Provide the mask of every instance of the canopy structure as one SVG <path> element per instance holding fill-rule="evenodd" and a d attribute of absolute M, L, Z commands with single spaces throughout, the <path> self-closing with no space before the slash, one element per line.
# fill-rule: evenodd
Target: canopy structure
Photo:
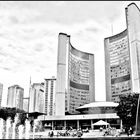
<path fill-rule="evenodd" d="M 98 101 L 100 102 L 94 102 L 87 104 L 84 105 L 77 108 L 76 110 L 78 110 L 86 108 L 96 108 L 99 107 L 97 108 L 102 107 L 116 107 L 120 104 L 113 102 L 108 102 L 100 101 L 102 102 Z"/>
<path fill-rule="evenodd" d="M 99 126 L 102 125 L 100 126 L 105 125 L 106 126 L 110 124 L 102 120 L 101 120 L 91 125 L 97 126 L 97 125 Z"/>
<path fill-rule="evenodd" d="M 29 112 L 28 115 L 29 117 L 33 117 L 36 118 L 41 115 L 47 115 L 45 113 L 37 112 Z"/>

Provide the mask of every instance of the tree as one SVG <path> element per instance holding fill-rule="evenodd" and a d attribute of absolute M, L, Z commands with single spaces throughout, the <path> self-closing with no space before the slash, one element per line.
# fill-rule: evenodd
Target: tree
<path fill-rule="evenodd" d="M 4 108 L 0 108 L 0 118 L 2 118 L 6 121 L 9 116 L 12 120 L 13 122 L 14 120 L 15 116 L 18 112 L 19 114 L 19 121 L 18 125 L 23 124 L 24 124 L 26 117 L 26 112 L 23 110 L 21 110 L 17 108 L 13 108 L 3 107 Z"/>
<path fill-rule="evenodd" d="M 18 125 L 23 124 L 24 126 L 25 122 L 26 118 L 27 118 L 26 113 L 20 113 L 19 116 L 20 123 L 19 121 Z"/>
<path fill-rule="evenodd" d="M 123 126 L 127 128 L 133 127 L 133 129 L 136 123 L 136 119 L 137 107 L 139 94 L 137 93 L 130 93 L 128 94 L 122 94 L 118 97 L 120 98 L 119 104 L 116 108 L 117 114 L 120 118 L 122 121 Z"/>

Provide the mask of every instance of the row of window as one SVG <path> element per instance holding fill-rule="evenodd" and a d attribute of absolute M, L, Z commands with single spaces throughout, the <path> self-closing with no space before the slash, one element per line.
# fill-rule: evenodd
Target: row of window
<path fill-rule="evenodd" d="M 74 88 L 70 87 L 70 98 L 69 102 L 70 108 L 70 112 L 74 113 L 75 112 L 75 108 L 79 108 L 78 107 L 87 103 L 89 103 L 90 99 L 89 95 L 89 91 L 85 90 L 78 90 Z"/>
<path fill-rule="evenodd" d="M 131 85 L 130 80 L 128 81 L 123 82 L 119 83 L 113 84 L 111 86 L 112 95 L 123 93 L 127 93 L 126 92 L 131 90 Z"/>
<path fill-rule="evenodd" d="M 69 59 L 75 61 L 76 62 L 80 61 L 82 65 L 83 64 L 85 65 L 83 66 L 88 65 L 87 61 L 88 63 L 88 60 L 83 59 L 80 57 L 76 56 L 70 52 L 69 55 Z"/>
<path fill-rule="evenodd" d="M 129 56 L 128 50 L 127 52 L 117 52 L 116 55 L 112 56 L 110 54 L 110 61 L 111 63 L 118 60 L 118 59 L 130 57 Z"/>
<path fill-rule="evenodd" d="M 119 77 L 126 75 L 128 75 L 130 72 L 130 68 L 129 61 L 124 61 L 126 62 L 119 64 L 121 65 L 111 66 L 111 79 Z"/>
<path fill-rule="evenodd" d="M 128 41 L 127 36 L 123 38 L 110 44 L 109 50 L 110 52 L 110 64 L 113 65 L 117 65 L 122 63 L 126 61 L 127 60 L 129 60 L 129 56 L 128 45 Z"/>
<path fill-rule="evenodd" d="M 114 42 L 110 43 L 111 45 L 109 49 L 110 53 L 111 52 L 114 51 L 112 52 L 119 50 L 125 49 L 128 45 L 128 39 L 126 35 L 125 37 L 118 40 Z"/>
<path fill-rule="evenodd" d="M 74 82 L 86 84 L 89 83 L 89 62 L 84 60 L 82 60 L 76 57 L 72 54 L 70 52 L 69 70 L 70 68 L 69 73 L 69 74 L 71 81 L 75 81 Z"/>
<path fill-rule="evenodd" d="M 87 100 L 89 100 L 89 97 L 85 95 L 78 95 L 80 96 L 76 95 L 78 96 L 70 95 L 70 98 L 74 101 Z"/>

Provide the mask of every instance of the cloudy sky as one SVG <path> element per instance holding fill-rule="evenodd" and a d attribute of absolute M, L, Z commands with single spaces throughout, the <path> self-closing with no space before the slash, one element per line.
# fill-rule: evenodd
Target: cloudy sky
<path fill-rule="evenodd" d="M 29 87 L 30 75 L 33 83 L 38 82 L 43 82 L 45 78 L 49 78 L 52 76 L 56 76 L 57 53 L 58 41 L 58 34 L 61 32 L 71 35 L 71 42 L 74 47 L 82 51 L 89 52 L 95 54 L 95 83 L 96 101 L 105 101 L 105 82 L 104 59 L 104 38 L 120 32 L 126 29 L 125 8 L 131 1 L 90 1 L 57 1 L 59 2 L 51 1 L 0 1 L 0 81 L 4 86 L 2 106 L 6 106 L 7 92 L 8 87 L 14 84 L 18 84 L 25 89 L 25 97 L 27 97 L 29 92 Z M 140 2 L 135 1 L 135 2 L 140 8 Z"/>

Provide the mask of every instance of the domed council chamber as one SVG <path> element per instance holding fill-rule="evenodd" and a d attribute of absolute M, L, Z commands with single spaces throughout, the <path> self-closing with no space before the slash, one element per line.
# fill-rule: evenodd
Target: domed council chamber
<path fill-rule="evenodd" d="M 77 108 L 76 110 L 78 111 L 82 114 L 101 114 L 112 113 L 116 113 L 115 109 L 118 105 L 118 103 L 110 102 L 91 102 L 93 103 L 86 104 Z"/>

